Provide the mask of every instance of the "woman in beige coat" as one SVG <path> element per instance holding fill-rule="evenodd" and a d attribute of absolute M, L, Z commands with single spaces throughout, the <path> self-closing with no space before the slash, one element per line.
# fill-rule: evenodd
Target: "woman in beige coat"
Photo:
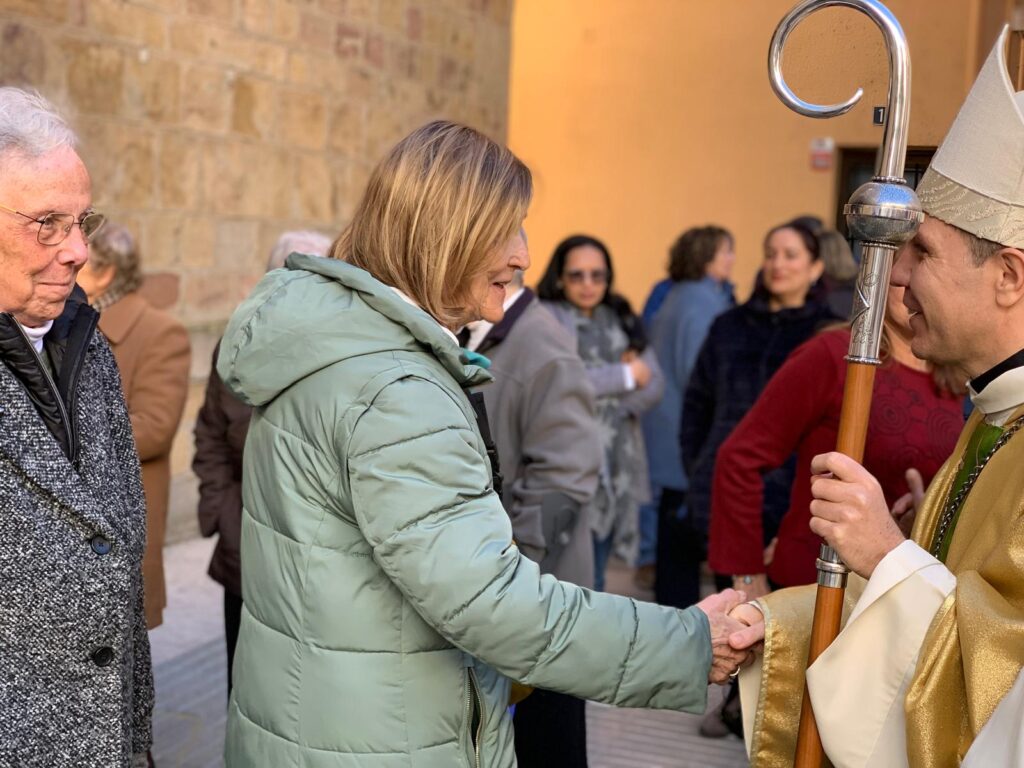
<path fill-rule="evenodd" d="M 151 306 L 136 292 L 141 284 L 140 260 L 134 237 L 122 227 L 109 222 L 90 244 L 90 259 L 78 276 L 78 283 L 85 290 L 91 305 L 100 312 L 99 328 L 110 343 L 119 369 L 141 467 L 147 510 L 147 541 L 143 567 L 146 623 L 149 630 L 160 625 L 166 601 L 162 555 L 169 498 L 171 445 L 181 418 L 188 390 L 190 355 L 188 334 L 184 326 L 169 314 Z"/>

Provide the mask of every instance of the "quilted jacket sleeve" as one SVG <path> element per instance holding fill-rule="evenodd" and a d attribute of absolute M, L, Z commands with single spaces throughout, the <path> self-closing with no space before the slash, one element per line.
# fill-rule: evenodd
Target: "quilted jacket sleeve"
<path fill-rule="evenodd" d="M 513 543 L 510 522 L 490 484 L 490 473 L 480 452 L 479 437 L 456 398 L 436 383 L 409 376 L 386 386 L 353 427 L 344 450 L 348 465 L 347 483 L 355 517 L 383 570 L 430 624 L 451 642 L 510 677 L 523 683 L 622 706 L 667 708 L 692 711 L 704 710 L 711 653 L 709 630 L 703 613 L 694 608 L 681 611 L 583 589 L 540 574 L 538 566 L 520 553 Z"/>

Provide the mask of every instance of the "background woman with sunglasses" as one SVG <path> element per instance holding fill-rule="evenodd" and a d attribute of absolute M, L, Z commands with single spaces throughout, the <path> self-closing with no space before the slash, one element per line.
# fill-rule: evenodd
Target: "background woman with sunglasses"
<path fill-rule="evenodd" d="M 601 427 L 604 455 L 600 483 L 592 506 L 591 521 L 595 547 L 595 588 L 603 591 L 606 562 L 613 551 L 628 562 L 634 561 L 638 547 L 638 508 L 649 499 L 646 456 L 638 417 L 658 403 L 665 387 L 662 374 L 638 316 L 634 314 L 626 299 L 612 292 L 613 268 L 609 251 L 601 241 L 587 235 L 576 235 L 563 240 L 556 248 L 537 290 L 538 296 L 573 336 L 597 396 L 597 414 Z"/>

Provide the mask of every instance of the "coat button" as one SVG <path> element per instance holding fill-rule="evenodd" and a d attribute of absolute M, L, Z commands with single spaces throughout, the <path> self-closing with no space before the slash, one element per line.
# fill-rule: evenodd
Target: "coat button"
<path fill-rule="evenodd" d="M 103 667 L 110 665 L 114 658 L 114 652 L 112 648 L 108 646 L 103 646 L 93 650 L 89 656 L 96 666 Z"/>
<path fill-rule="evenodd" d="M 89 542 L 92 549 L 97 555 L 106 555 L 110 553 L 112 547 L 110 541 L 101 535 L 97 535 L 92 537 Z"/>

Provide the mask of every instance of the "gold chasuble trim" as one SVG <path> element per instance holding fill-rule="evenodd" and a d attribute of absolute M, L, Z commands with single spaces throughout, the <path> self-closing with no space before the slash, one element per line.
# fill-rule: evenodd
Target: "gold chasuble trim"
<path fill-rule="evenodd" d="M 1018 434 L 994 455 L 964 502 L 945 564 L 957 578 L 956 590 L 943 602 L 926 633 L 905 703 L 908 764 L 914 768 L 956 768 L 993 711 L 1012 686 L 1024 662 L 1024 470 L 1024 436 Z M 778 591 L 758 601 L 765 613 L 766 632 L 758 699 L 750 742 L 751 768 L 790 768 L 793 762 L 815 596 L 814 585 Z M 981 415 L 976 411 L 966 424 L 953 454 L 932 481 L 918 513 L 911 538 L 925 549 L 929 547 L 958 466 Z M 844 608 L 844 625 L 867 582 L 851 573 Z M 1024 415 L 1023 407 L 1012 418 Z"/>
<path fill-rule="evenodd" d="M 992 457 L 963 504 L 945 563 L 957 578 L 957 589 L 945 602 L 928 629 L 905 705 L 907 743 L 911 766 L 929 768 L 958 766 L 974 739 L 1013 684 L 1024 662 L 1024 471 L 1024 436 L 1016 435 Z M 955 453 L 932 483 L 912 533 L 915 541 L 930 543 L 970 435 L 982 417 L 976 411 L 966 425 Z M 1011 417 L 1010 422 L 1024 414 L 1022 407 Z"/>

